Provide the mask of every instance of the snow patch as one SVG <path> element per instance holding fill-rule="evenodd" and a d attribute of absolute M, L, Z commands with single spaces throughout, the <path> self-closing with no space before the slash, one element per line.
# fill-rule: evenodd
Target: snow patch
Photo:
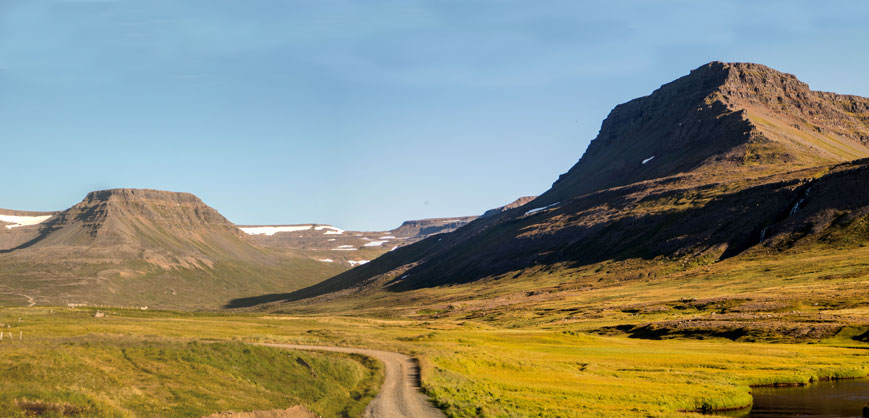
<path fill-rule="evenodd" d="M 279 232 L 293 232 L 309 230 L 312 228 L 312 225 L 300 225 L 296 226 L 273 226 L 251 227 L 245 227 L 239 228 L 244 232 L 249 235 L 264 235 L 271 236 Z"/>
<path fill-rule="evenodd" d="M 344 233 L 345 231 L 339 228 L 332 226 L 324 225 L 323 225 L 313 228 L 317 231 L 327 230 L 323 234 L 330 235 L 340 235 Z"/>
<path fill-rule="evenodd" d="M 342 245 L 332 249 L 335 251 L 355 251 L 357 250 L 354 246 L 350 245 Z"/>
<path fill-rule="evenodd" d="M 400 247 L 398 246 L 394 246 L 393 248 L 389 250 L 390 252 L 395 250 Z"/>
<path fill-rule="evenodd" d="M 383 236 L 378 238 L 378 239 L 383 240 L 387 240 L 396 239 L 396 237 L 394 236 L 388 235 L 390 236 Z"/>
<path fill-rule="evenodd" d="M 363 245 L 366 247 L 371 247 L 380 246 L 387 242 L 388 241 L 372 241 L 365 244 Z"/>
<path fill-rule="evenodd" d="M 35 225 L 43 222 L 51 217 L 51 215 L 41 216 L 26 216 L 4 215 L 0 215 L 0 221 L 13 224 L 11 225 L 6 225 L 6 229 L 10 229 L 23 226 Z"/>
<path fill-rule="evenodd" d="M 649 162 L 656 157 L 654 156 L 652 156 L 648 158 L 643 160 L 642 163 L 644 165 Z"/>
<path fill-rule="evenodd" d="M 334 260 L 326 258 L 324 259 L 317 259 L 317 260 L 322 262 L 333 263 L 334 261 Z"/>
<path fill-rule="evenodd" d="M 350 265 L 354 267 L 360 265 L 365 264 L 369 262 L 369 260 L 348 260 L 348 263 L 350 263 Z"/>
<path fill-rule="evenodd" d="M 530 210 L 525 213 L 526 216 L 529 215 L 545 210 L 558 206 L 561 202 L 555 202 L 555 203 L 548 205 L 544 207 L 535 208 Z"/>

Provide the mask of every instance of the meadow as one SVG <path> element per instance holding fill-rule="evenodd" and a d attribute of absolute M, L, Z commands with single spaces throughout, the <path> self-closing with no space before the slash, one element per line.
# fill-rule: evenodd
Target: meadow
<path fill-rule="evenodd" d="M 0 344 L 0 372 L 4 377 L 0 386 L 0 414 L 23 416 L 38 409 L 48 416 L 202 416 L 212 412 L 279 409 L 301 404 L 323 416 L 358 416 L 375 393 L 381 374 L 376 363 L 359 356 L 278 350 L 249 344 L 263 342 L 360 346 L 410 353 L 420 360 L 423 387 L 449 417 L 616 416 L 691 416 L 702 410 L 743 407 L 751 404 L 750 385 L 805 382 L 826 378 L 861 377 L 869 374 L 868 344 L 852 338 L 855 331 L 811 343 L 735 342 L 724 338 L 647 340 L 589 332 L 576 322 L 527 327 L 463 319 L 386 319 L 325 315 L 296 316 L 250 313 L 198 313 L 104 309 L 106 317 L 95 317 L 96 308 L 0 308 L 0 323 L 6 324 L 6 337 Z"/>

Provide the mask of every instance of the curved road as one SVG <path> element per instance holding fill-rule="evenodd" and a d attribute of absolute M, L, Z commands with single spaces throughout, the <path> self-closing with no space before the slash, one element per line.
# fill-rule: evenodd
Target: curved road
<path fill-rule="evenodd" d="M 375 358 L 383 362 L 385 378 L 379 393 L 367 407 L 364 414 L 364 418 L 445 418 L 444 414 L 432 405 L 427 396 L 422 393 L 419 386 L 418 367 L 411 357 L 398 353 L 368 349 L 344 347 L 318 346 L 286 344 L 262 344 L 266 346 L 298 350 L 305 350 L 324 351 L 359 354 Z"/>

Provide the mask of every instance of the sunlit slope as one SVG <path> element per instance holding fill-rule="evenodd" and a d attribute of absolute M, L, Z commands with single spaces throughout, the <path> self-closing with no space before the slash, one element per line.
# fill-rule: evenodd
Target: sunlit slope
<path fill-rule="evenodd" d="M 39 224 L 27 228 L 38 228 L 32 238 L 0 253 L 0 293 L 26 298 L 28 303 L 47 304 L 121 304 L 125 305 L 203 308 L 219 307 L 229 298 L 304 287 L 343 270 L 340 266 L 334 266 L 305 257 L 256 246 L 248 241 L 243 233 L 216 211 L 191 194 L 137 189 L 116 189 L 90 193 L 83 201 Z"/>

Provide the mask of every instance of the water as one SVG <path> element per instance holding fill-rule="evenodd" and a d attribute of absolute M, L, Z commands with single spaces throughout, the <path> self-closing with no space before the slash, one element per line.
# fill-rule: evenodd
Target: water
<path fill-rule="evenodd" d="M 772 387 L 752 388 L 752 395 L 755 403 L 750 412 L 744 411 L 734 411 L 723 415 L 734 417 L 748 418 L 795 417 L 862 417 L 862 410 L 869 400 L 869 379 L 825 381 L 797 387 Z"/>

